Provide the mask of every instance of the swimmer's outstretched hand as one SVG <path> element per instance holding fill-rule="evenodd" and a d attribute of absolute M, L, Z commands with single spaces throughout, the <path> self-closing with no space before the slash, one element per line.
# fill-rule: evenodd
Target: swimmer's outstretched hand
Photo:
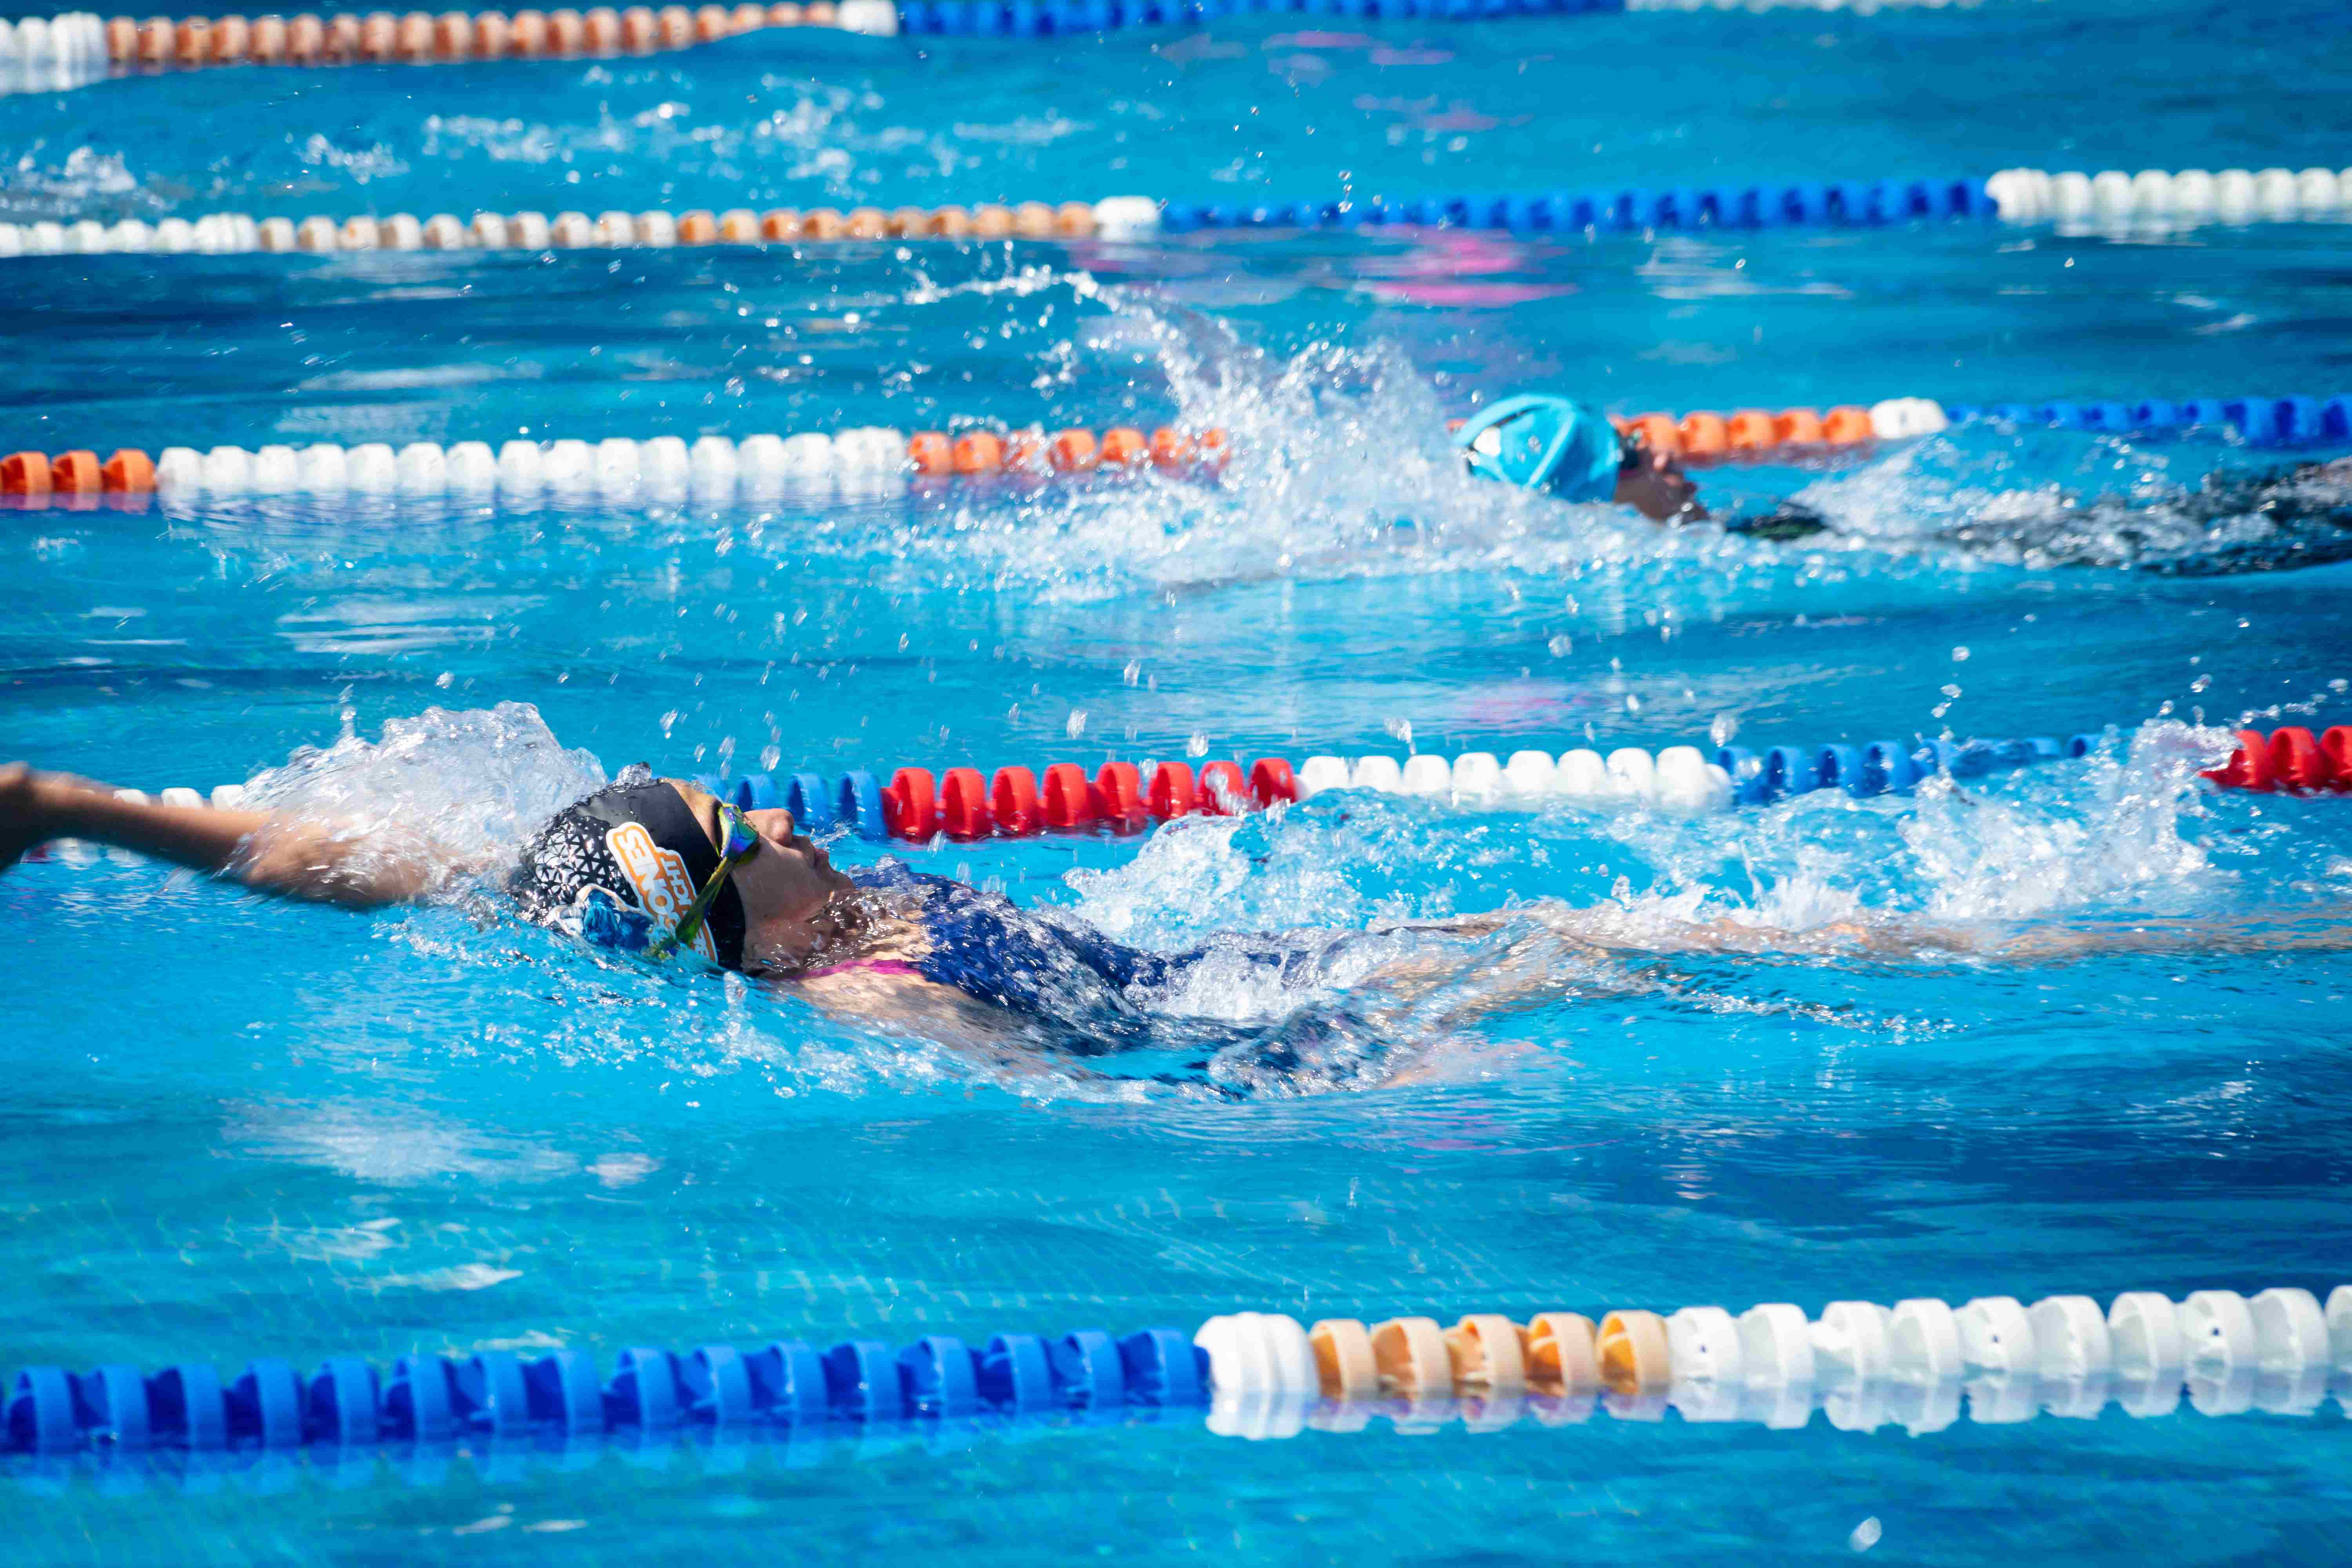
<path fill-rule="evenodd" d="M 36 772 L 21 763 L 0 767 L 0 871 L 14 865 L 35 846 L 59 837 L 77 837 L 122 848 L 226 878 L 255 890 L 361 910 L 417 899 L 465 868 L 432 842 L 386 827 L 362 831 L 347 825 L 284 814 L 171 805 L 120 798 L 107 786 L 68 774 Z"/>
<path fill-rule="evenodd" d="M 22 762 L 0 765 L 0 873 L 12 867 L 36 847 L 55 838 L 76 836 L 69 820 L 75 801 L 88 797 L 110 797 L 111 793 L 88 780 L 66 773 L 36 771 Z"/>
<path fill-rule="evenodd" d="M 16 763 L 0 766 L 0 872 L 16 864 L 30 850 L 55 836 L 47 826 L 47 814 L 39 782 L 44 775 L 36 774 L 25 763 Z"/>

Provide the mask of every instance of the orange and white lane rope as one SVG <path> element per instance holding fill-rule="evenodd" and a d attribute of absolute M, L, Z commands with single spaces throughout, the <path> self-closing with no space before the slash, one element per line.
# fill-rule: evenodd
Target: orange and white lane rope
<path fill-rule="evenodd" d="M 677 50 L 764 28 L 809 26 L 895 35 L 897 9 L 881 0 L 812 0 L 793 4 L 573 9 L 351 15 L 110 18 L 104 23 L 105 55 L 118 69 L 159 70 L 250 65 L 440 64 L 498 59 L 563 58 Z"/>
<path fill-rule="evenodd" d="M 792 208 L 667 211 L 476 213 L 467 220 L 450 214 L 265 218 L 226 212 L 187 220 L 0 224 L 0 257 L 122 253 L 303 253 L 667 247 L 894 239 L 1009 239 L 1138 238 L 1157 231 L 1160 208 L 1149 198 L 1128 196 L 1087 202 L 948 205 L 933 207 Z"/>
<path fill-rule="evenodd" d="M 2203 1414 L 2312 1414 L 2330 1394 L 2352 1401 L 2352 1286 L 2337 1286 L 2323 1300 L 2302 1287 L 2272 1288 L 2249 1298 L 2226 1289 L 2193 1290 L 2178 1301 L 2158 1291 L 2121 1292 L 2105 1308 L 2087 1295 L 2055 1295 L 2027 1304 L 2008 1296 L 1978 1297 L 1956 1307 L 1936 1299 L 1831 1301 L 1814 1317 L 1795 1304 L 1685 1307 L 1669 1313 L 1622 1308 L 1594 1319 L 1571 1311 L 1465 1314 L 1448 1329 L 1437 1318 L 1328 1319 L 1307 1327 L 1280 1313 L 1242 1312 L 1209 1319 L 1193 1337 L 1210 1363 L 1213 1430 L 1257 1438 L 1294 1436 L 1304 1425 L 1350 1429 L 1382 1413 L 1403 1427 L 1460 1417 L 1474 1426 L 1508 1426 L 1537 1398 L 1571 1418 L 1601 1394 L 1614 1415 L 1655 1421 L 1671 1406 L 1685 1420 L 1802 1426 L 1819 1406 L 1836 1426 L 1864 1431 L 1893 1421 L 1919 1433 L 1958 1420 L 1964 1395 L 1972 1421 L 2010 1424 L 2044 1414 L 2089 1419 L 2112 1401 L 2136 1417 L 2168 1414 L 2186 1396 Z"/>
<path fill-rule="evenodd" d="M 143 449 L 120 448 L 102 460 L 93 448 L 51 455 L 25 450 L 0 458 L 0 499 L 16 507 L 94 505 L 106 499 L 138 502 L 155 494 L 224 500 L 268 495 L 371 495 L 530 501 L 543 497 L 609 501 L 684 500 L 712 503 L 788 494 L 887 494 L 916 481 L 1004 475 L 1042 477 L 1154 468 L 1170 473 L 1213 470 L 1227 456 L 1225 432 L 1114 426 L 1107 429 L 917 431 L 860 426 L 837 432 L 698 438 L 509 440 L 495 449 L 484 442 L 290 446 L 170 447 L 151 458 Z"/>
<path fill-rule="evenodd" d="M 0 457 L 0 500 L 16 508 L 99 504 L 104 499 L 138 503 L 155 494 L 235 499 L 270 495 L 437 497 L 530 501 L 543 496 L 614 501 L 688 500 L 710 504 L 784 493 L 887 493 L 915 480 L 1086 474 L 1100 470 L 1214 471 L 1230 453 L 1225 431 L 1115 426 L 906 432 L 887 427 L 725 437 L 529 440 L 391 444 L 168 447 L 152 456 L 142 449 L 21 451 Z M 1929 399 L 1893 399 L 1870 407 L 1643 416 L 1620 422 L 1654 447 L 1694 459 L 1750 461 L 1913 437 L 1944 428 L 1942 410 Z"/>

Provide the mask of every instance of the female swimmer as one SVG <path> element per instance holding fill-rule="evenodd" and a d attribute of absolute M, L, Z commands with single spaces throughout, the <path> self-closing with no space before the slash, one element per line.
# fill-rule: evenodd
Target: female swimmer
<path fill-rule="evenodd" d="M 2179 575 L 2204 575 L 2319 564 L 2352 556 L 2352 458 L 2245 476 L 2209 475 L 2195 491 L 2151 503 L 2058 493 L 2019 495 L 1995 521 L 1964 523 L 1937 533 L 1940 542 L 1965 547 L 2015 549 L 2053 564 L 2114 564 L 2119 557 L 2149 571 Z M 1501 400 L 1458 427 L 1454 436 L 1473 475 L 1583 501 L 1609 500 L 1633 507 L 1654 521 L 1675 524 L 1709 520 L 1695 484 L 1666 454 L 1647 452 L 1592 408 L 1554 395 L 1525 395 Z M 1726 531 L 1780 543 L 1834 531 L 1831 519 L 1801 502 L 1782 501 L 1767 512 L 1722 519 Z M 2242 538 L 2231 527 L 2242 519 L 2258 526 Z"/>
<path fill-rule="evenodd" d="M 1822 956 L 2061 958 L 2104 951 L 2201 952 L 2352 946 L 2352 927 L 2298 933 L 2181 924 L 2098 931 L 2047 929 L 2009 935 L 1892 922 L 1844 922 L 1799 932 L 1734 922 L 1643 924 L 1612 905 L 1584 910 L 1547 900 L 1489 913 L 1359 931 L 1228 935 L 1181 952 L 1152 952 L 1117 942 L 1058 910 L 1019 908 L 1004 898 L 897 865 L 845 874 L 782 809 L 740 813 L 693 784 L 655 778 L 641 766 L 560 813 L 533 837 L 503 880 L 526 918 L 659 963 L 676 957 L 795 987 L 829 1010 L 964 1044 L 1024 1041 L 1089 1058 L 1155 1047 L 1193 1052 L 1247 1043 L 1255 1069 L 1297 1080 L 1303 1059 L 1328 1060 L 1333 1032 L 1349 1030 L 1359 1058 L 1397 1035 L 1428 1036 L 1531 996 L 1653 991 L 1660 984 L 1617 963 L 1672 953 L 1803 953 Z M 104 786 L 16 764 L 0 769 L 0 869 L 52 837 L 91 839 L 199 869 L 262 892 L 362 909 L 425 898 L 490 868 L 457 863 L 426 841 L 295 815 L 127 802 Z M 1221 1023 L 1198 1003 L 1256 988 L 1287 998 L 1284 1027 Z M 1336 994 L 1345 1005 L 1316 1015 L 1297 1004 Z M 1442 984 L 1471 972 L 1476 987 Z"/>

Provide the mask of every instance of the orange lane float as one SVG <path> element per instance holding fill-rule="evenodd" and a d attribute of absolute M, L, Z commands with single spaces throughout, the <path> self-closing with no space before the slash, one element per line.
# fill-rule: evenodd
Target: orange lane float
<path fill-rule="evenodd" d="M 1780 448 L 1850 447 L 1876 440 L 1871 409 L 1857 405 L 1839 405 L 1824 415 L 1808 407 L 1776 412 L 1756 409 L 1739 410 L 1728 416 L 1700 409 L 1677 416 L 1664 412 L 1611 418 L 1621 436 L 1638 441 L 1645 450 L 1690 463 L 1753 458 Z"/>
<path fill-rule="evenodd" d="M 157 486 L 153 464 L 142 451 L 121 448 L 101 463 L 95 451 L 81 448 L 51 456 L 38 451 L 22 451 L 0 458 L 0 495 L 10 507 L 36 509 L 95 505 L 100 498 L 118 507 L 142 508 L 151 501 Z"/>

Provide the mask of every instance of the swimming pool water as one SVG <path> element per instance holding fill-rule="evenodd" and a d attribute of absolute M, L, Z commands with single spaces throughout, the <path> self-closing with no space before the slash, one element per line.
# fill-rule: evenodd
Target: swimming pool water
<path fill-rule="evenodd" d="M 1430 1006 L 1267 991 L 1202 999 L 1306 1056 L 1161 1083 L 1051 1058 L 978 1059 L 740 985 L 648 973 L 518 924 L 491 899 L 366 918 L 255 902 L 145 865 L 25 866 L 0 879 L 6 1096 L 0 1281 L 10 1365 L 593 1348 L 1176 1323 L 1244 1308 L 1316 1317 L 1496 1311 L 2337 1284 L 2347 1258 L 2344 956 L 2232 952 L 2236 928 L 2326 929 L 2352 895 L 2352 819 L 2340 801 L 2200 794 L 2192 776 L 2234 723 L 2346 722 L 2347 567 L 2183 577 L 2214 545 L 2160 505 L 2204 474 L 2284 461 L 2204 434 L 2158 442 L 1976 426 L 1853 467 L 1711 473 L 1709 498 L 1805 494 L 1846 536 L 1793 551 L 1473 488 L 1451 470 L 1442 418 L 1530 382 L 1574 384 L 1616 409 L 2343 391 L 2348 231 L 2314 224 L 2121 237 L 1960 226 L 1515 242 L 1445 233 L 1092 244 L 446 256 L 62 258 L 5 262 L 8 448 L 628 435 L 1179 417 L 1234 431 L 1227 473 L 709 510 L 271 501 L 0 516 L 0 750 L 144 789 L 254 779 L 285 795 L 426 816 L 454 842 L 504 846 L 587 783 L 642 758 L 667 771 L 1672 743 L 2114 731 L 2099 755 L 1894 800 L 1816 797 L 1727 816 L 1473 814 L 1356 795 L 1130 839 L 999 841 L 901 852 L 1150 945 L 1567 899 L 1655 931 L 1727 913 L 1800 926 L 1875 913 L 2025 931 L 2177 919 L 2212 922 L 2210 952 L 2016 965 L 1707 957 L 1561 968 L 1555 990 L 1495 1013 L 1496 954 L 1466 952 Z M 1970 11 L 1658 15 L 1447 26 L 1280 18 L 1055 45 L 764 36 L 650 61 L 381 71 L 196 73 L 0 101 L 0 216 L 498 210 L 1486 188 L 2093 168 L 2344 164 L 2346 47 L 2330 9 L 1989 2 Z M 22 1561 L 664 1561 L 766 1552 L 813 1561 L 1642 1562 L 2338 1562 L 2348 1439 L 2335 1403 L 2314 1415 L 1958 1424 L 1928 1434 L 1618 1421 L 1218 1439 L 1187 1420 L 593 1449 L 517 1465 L 370 1458 L 288 1476 L 18 1466 L 0 1501 Z M 2155 501 L 2148 536 L 2045 548 L 2015 519 L 2053 489 Z"/>

